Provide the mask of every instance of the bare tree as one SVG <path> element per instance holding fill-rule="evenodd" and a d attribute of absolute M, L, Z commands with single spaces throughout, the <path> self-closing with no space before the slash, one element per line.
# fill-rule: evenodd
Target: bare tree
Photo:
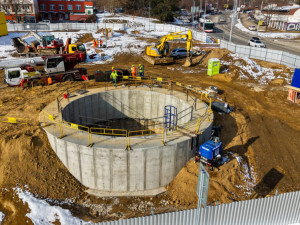
<path fill-rule="evenodd" d="M 263 9 L 261 12 L 262 17 L 265 24 L 265 31 L 267 31 L 272 20 L 277 13 L 278 15 L 279 10 L 278 6 L 279 7 L 283 5 L 287 5 L 288 4 L 286 0 L 267 0 L 263 1 Z"/>

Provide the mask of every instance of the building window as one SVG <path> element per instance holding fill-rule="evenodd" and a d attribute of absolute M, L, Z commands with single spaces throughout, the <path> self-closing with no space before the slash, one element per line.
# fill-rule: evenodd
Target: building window
<path fill-rule="evenodd" d="M 73 5 L 68 5 L 68 10 L 73 10 Z"/>
<path fill-rule="evenodd" d="M 65 14 L 65 19 L 68 20 L 69 18 L 69 14 Z"/>
<path fill-rule="evenodd" d="M 64 10 L 64 5 L 59 4 L 61 5 L 59 5 L 59 10 Z"/>
<path fill-rule="evenodd" d="M 55 10 L 55 5 L 54 4 L 50 4 L 50 10 Z"/>
<path fill-rule="evenodd" d="M 63 20 L 63 15 L 61 14 L 59 14 L 59 20 Z"/>
<path fill-rule="evenodd" d="M 41 10 L 46 10 L 46 4 L 41 4 Z"/>
<path fill-rule="evenodd" d="M 76 10 L 79 11 L 81 10 L 81 5 L 76 5 Z"/>
<path fill-rule="evenodd" d="M 3 6 L 3 9 L 6 11 L 10 10 L 10 6 Z"/>

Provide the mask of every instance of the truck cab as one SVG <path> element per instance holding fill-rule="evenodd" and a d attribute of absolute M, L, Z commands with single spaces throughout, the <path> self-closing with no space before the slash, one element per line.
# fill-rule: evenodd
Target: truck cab
<path fill-rule="evenodd" d="M 55 57 L 51 57 L 45 58 L 45 72 L 49 74 L 54 73 L 64 72 L 66 71 L 65 66 L 64 59 L 65 58 L 61 57 L 53 56 Z"/>
<path fill-rule="evenodd" d="M 10 86 L 17 86 L 21 84 L 24 79 L 28 79 L 37 78 L 41 76 L 41 74 L 37 71 L 32 71 L 28 72 L 28 71 L 19 67 L 15 67 L 11 68 L 6 68 L 4 72 L 5 79 L 4 77 L 4 82 Z"/>

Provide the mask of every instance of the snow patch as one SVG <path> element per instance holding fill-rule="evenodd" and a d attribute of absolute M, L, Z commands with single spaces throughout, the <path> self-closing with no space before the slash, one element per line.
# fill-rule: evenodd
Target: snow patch
<path fill-rule="evenodd" d="M 71 224 L 76 225 L 83 225 L 94 224 L 90 222 L 88 222 L 88 223 L 82 220 L 72 216 L 71 212 L 58 206 L 52 206 L 44 200 L 41 200 L 36 198 L 28 191 L 24 191 L 20 188 L 16 188 L 15 190 L 18 196 L 23 202 L 24 204 L 27 203 L 31 211 L 25 215 L 36 225 L 50 225 L 54 223 L 55 221 L 59 221 L 61 225 L 67 225 Z"/>
<path fill-rule="evenodd" d="M 4 219 L 5 215 L 4 213 L 0 212 L 0 225 L 2 221 Z"/>
<path fill-rule="evenodd" d="M 229 54 L 229 56 L 233 58 L 234 61 L 221 61 L 221 64 L 226 65 L 234 65 L 240 68 L 241 69 L 239 75 L 240 79 L 253 79 L 257 81 L 261 84 L 267 85 L 265 84 L 267 84 L 271 81 L 278 78 L 285 79 L 287 83 L 290 83 L 292 79 L 292 76 L 288 74 L 284 73 L 282 69 L 278 69 L 268 68 L 262 67 L 256 63 L 256 62 L 245 56 L 242 56 L 238 54 L 234 53 L 235 54 Z M 240 63 L 242 62 L 236 60 L 243 60 L 244 62 L 245 63 Z M 280 74 L 282 75 L 277 75 L 275 74 Z"/>

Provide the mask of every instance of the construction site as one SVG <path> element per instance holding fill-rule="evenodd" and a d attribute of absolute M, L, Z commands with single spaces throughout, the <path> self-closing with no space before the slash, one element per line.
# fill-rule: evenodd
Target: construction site
<path fill-rule="evenodd" d="M 193 39 L 193 30 L 172 32 L 146 31 L 133 26 L 124 30 L 103 29 L 93 32 L 88 31 L 11 33 L 1 39 L 12 39 L 13 45 L 0 45 L 0 81 L 0 123 L 0 224 L 43 224 L 41 218 L 32 212 L 40 206 L 31 204 L 41 201 L 49 207 L 47 224 L 68 224 L 93 223 L 130 218 L 197 208 L 198 199 L 197 190 L 199 163 L 204 163 L 210 176 L 207 203 L 211 206 L 234 202 L 267 197 L 300 190 L 300 105 L 288 100 L 288 90 L 286 86 L 291 84 L 296 69 L 284 65 L 245 57 L 221 48 L 218 43 L 206 43 Z M 209 157 L 199 150 L 207 143 L 220 148 Z M 64 222 L 64 216 L 73 219 Z M 61 208 L 65 215 L 60 212 L 57 208 Z"/>

